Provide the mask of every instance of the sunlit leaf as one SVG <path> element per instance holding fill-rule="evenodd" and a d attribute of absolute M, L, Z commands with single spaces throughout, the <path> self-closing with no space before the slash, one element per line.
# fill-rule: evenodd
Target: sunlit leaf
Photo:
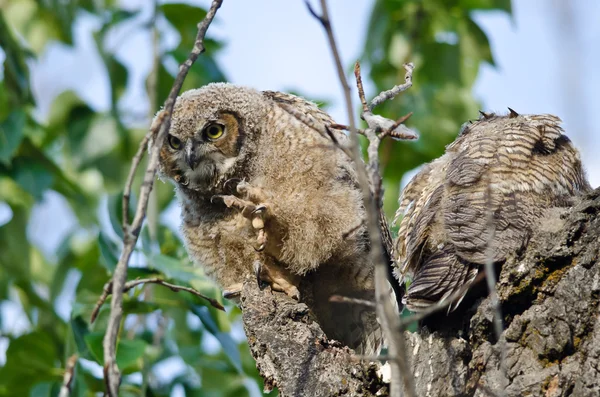
<path fill-rule="evenodd" d="M 22 105 L 33 102 L 29 78 L 29 71 L 26 64 L 26 59 L 30 54 L 26 52 L 16 39 L 5 17 L 5 11 L 0 10 L 0 48 L 2 48 L 6 56 L 4 63 L 4 68 L 5 86 L 8 92 L 8 102 L 15 106 Z"/>
<path fill-rule="evenodd" d="M 10 165 L 10 161 L 13 157 L 23 138 L 23 131 L 25 124 L 25 113 L 22 111 L 15 111 L 10 114 L 7 119 L 0 123 L 0 161 L 6 165 Z"/>
<path fill-rule="evenodd" d="M 183 261 L 161 254 L 154 254 L 149 259 L 149 267 L 162 272 L 170 279 L 186 283 L 188 283 L 192 280 L 199 277 L 197 271 L 187 260 Z"/>
<path fill-rule="evenodd" d="M 191 309 L 194 314 L 202 321 L 202 323 L 210 333 L 214 335 L 220 343 L 223 350 L 229 359 L 232 365 L 241 373 L 243 373 L 241 361 L 240 353 L 235 342 L 228 333 L 222 332 L 219 328 L 217 324 L 211 316 L 207 307 L 196 306 L 192 306 Z"/>
<path fill-rule="evenodd" d="M 116 360 L 117 364 L 121 370 L 136 368 L 141 368 L 142 360 L 145 350 L 148 344 L 144 341 L 139 339 L 134 339 L 130 340 L 126 339 L 121 339 L 117 345 Z M 103 365 L 104 355 L 102 343 L 103 344 L 104 332 L 90 332 L 84 336 L 85 342 L 91 354 L 98 363 Z"/>
<path fill-rule="evenodd" d="M 167 19 L 179 33 L 181 37 L 180 47 L 188 49 L 191 49 L 194 43 L 197 32 L 197 28 L 196 25 L 205 17 L 206 13 L 204 9 L 183 3 L 169 3 L 160 5 L 160 10 Z"/>
<path fill-rule="evenodd" d="M 60 379 L 59 373 L 54 370 L 57 363 L 58 352 L 53 340 L 47 333 L 40 331 L 35 331 L 12 340 L 6 353 L 6 363 L 3 368 L 0 368 L 0 391 L 4 388 L 9 391 L 15 396 L 24 396 L 29 394 L 29 390 L 34 384 L 44 381 L 51 381 Z"/>

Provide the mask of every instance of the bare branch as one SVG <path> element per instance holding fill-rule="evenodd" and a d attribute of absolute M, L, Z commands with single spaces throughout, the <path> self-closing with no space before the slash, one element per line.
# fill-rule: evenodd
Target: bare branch
<path fill-rule="evenodd" d="M 411 87 L 412 87 L 412 73 L 415 66 L 411 63 L 406 63 L 404 67 L 406 71 L 405 78 L 405 83 L 401 85 L 398 85 L 389 90 L 383 92 L 378 95 L 373 99 L 369 105 L 369 110 L 372 111 L 375 107 L 388 100 L 392 99 L 400 93 L 405 91 Z"/>
<path fill-rule="evenodd" d="M 306 1 L 306 3 L 311 13 L 321 24 L 325 31 L 334 60 L 339 80 L 344 94 L 346 109 L 349 121 L 350 153 L 356 168 L 359 185 L 362 191 L 363 202 L 367 215 L 367 224 L 370 241 L 370 260 L 375 266 L 375 293 L 377 314 L 388 343 L 388 348 L 391 357 L 396 358 L 390 362 L 392 373 L 391 396 L 396 397 L 402 395 L 402 382 L 409 397 L 415 397 L 414 381 L 408 363 L 403 332 L 398 335 L 399 319 L 391 300 L 390 286 L 387 279 L 388 271 L 384 253 L 379 220 L 379 212 L 381 208 L 381 178 L 379 173 L 378 150 L 380 141 L 376 133 L 390 127 L 394 122 L 384 128 L 368 120 L 367 116 L 374 116 L 369 112 L 364 112 L 363 117 L 367 122 L 369 126 L 365 133 L 369 140 L 369 175 L 362 160 L 355 122 L 350 88 L 347 81 L 333 33 L 326 0 L 321 0 L 322 13 L 320 17 Z M 359 90 L 363 107 L 366 102 L 364 98 L 364 90 Z M 396 94 L 408 88 L 409 84 L 404 88 L 395 88 Z M 355 68 L 360 76 L 360 65 Z M 374 192 L 370 191 L 373 185 Z M 394 96 L 389 94 L 389 98 Z"/>
<path fill-rule="evenodd" d="M 419 138 L 412 130 L 406 128 L 408 133 L 399 130 L 402 124 L 412 116 L 413 112 L 410 112 L 404 116 L 403 116 L 396 121 L 391 127 L 379 134 L 379 139 L 382 139 L 387 136 L 401 140 L 411 140 Z"/>
<path fill-rule="evenodd" d="M 101 295 L 97 301 L 95 306 L 90 317 L 90 323 L 94 323 L 101 308 L 101 307 L 111 293 L 112 291 L 113 283 L 112 279 L 104 285 L 102 294 Z"/>
<path fill-rule="evenodd" d="M 435 313 L 447 308 L 459 299 L 474 285 L 482 281 L 485 276 L 485 273 L 479 273 L 473 281 L 472 283 L 463 285 L 461 288 L 453 293 L 447 298 L 434 304 L 429 306 L 424 310 L 406 317 L 401 320 L 401 329 L 405 329 L 409 324 L 421 321 Z"/>
<path fill-rule="evenodd" d="M 496 227 L 495 229 L 494 212 L 492 206 L 492 194 L 491 181 L 487 180 L 486 197 L 487 226 L 486 249 L 485 253 L 486 259 L 484 266 L 487 285 L 490 299 L 494 312 L 494 316 L 493 323 L 494 331 L 500 351 L 500 368 L 505 377 L 507 377 L 506 356 L 506 344 L 502 336 L 504 328 L 502 312 L 498 295 L 496 288 L 496 276 L 494 266 L 494 242 Z"/>
<path fill-rule="evenodd" d="M 376 303 L 372 301 L 363 299 L 353 298 L 345 296 L 337 295 L 332 295 L 329 299 L 330 302 L 343 303 L 345 303 L 365 306 L 370 307 L 376 307 Z"/>
<path fill-rule="evenodd" d="M 75 372 L 75 366 L 77 362 L 78 356 L 77 354 L 74 354 L 67 359 L 65 371 L 63 378 L 63 381 L 58 397 L 69 397 L 71 394 L 71 387 Z"/>
<path fill-rule="evenodd" d="M 127 282 L 122 289 L 122 293 L 125 293 L 137 286 L 143 284 L 156 284 L 164 286 L 175 292 L 185 291 L 206 300 L 215 308 L 224 311 L 224 307 L 216 300 L 207 296 L 192 288 L 169 283 L 159 278 L 147 278 L 145 279 L 138 279 Z M 111 293 L 112 285 L 113 281 L 109 281 L 104 287 L 103 293 L 97 302 L 92 313 L 90 321 L 93 323 L 97 317 L 99 310 Z"/>
<path fill-rule="evenodd" d="M 380 309 L 380 321 L 387 324 L 384 328 L 388 342 L 389 355 L 393 358 L 390 362 L 392 372 L 391 397 L 401 396 L 400 380 L 403 381 L 405 391 L 409 397 L 416 397 L 415 384 L 406 349 L 406 343 L 404 337 L 404 328 L 389 299 L 390 291 L 387 279 L 388 269 L 383 261 L 377 262 L 376 273 L 376 298 L 377 304 Z M 395 123 L 388 119 L 373 114 L 369 111 L 362 114 L 362 118 L 367 122 L 369 128 L 364 131 L 369 141 L 369 145 L 367 151 L 369 163 L 369 168 L 372 185 L 374 190 L 375 202 L 380 206 L 382 193 L 381 188 L 381 177 L 379 169 L 379 160 L 378 156 L 381 140 L 377 134 L 378 131 L 384 131 L 392 127 Z M 360 73 L 360 66 L 355 66 L 355 74 L 357 81 L 362 80 Z M 365 102 L 364 93 L 359 91 L 361 102 Z M 412 73 L 412 67 L 406 73 Z"/>
<path fill-rule="evenodd" d="M 334 147 L 340 149 L 352 159 L 352 154 L 349 148 L 340 142 L 331 131 L 330 128 L 337 129 L 342 129 L 334 127 L 347 127 L 339 124 L 334 124 L 327 126 L 317 121 L 308 114 L 299 110 L 294 106 L 283 103 L 278 105 L 298 120 L 312 129 L 320 133 L 324 137 L 332 141 Z"/>
<path fill-rule="evenodd" d="M 362 82 L 361 67 L 359 62 L 356 62 L 354 68 L 354 72 L 358 91 L 363 110 L 363 114 L 364 113 L 370 112 L 371 109 L 370 109 L 365 96 L 363 84 Z"/>
<path fill-rule="evenodd" d="M 104 357 L 104 372 L 107 395 L 111 397 L 117 397 L 120 380 L 120 372 L 116 364 L 116 345 L 123 312 L 122 307 L 123 299 L 122 295 L 126 280 L 128 264 L 139 234 L 146 212 L 149 196 L 153 186 L 159 159 L 159 151 L 155 149 L 150 156 L 141 187 L 135 215 L 130 226 L 124 216 L 124 247 L 113 276 L 111 310 L 107 328 L 103 343 Z M 127 199 L 124 194 L 123 210 L 126 215 L 127 212 L 133 176 L 150 137 L 156 135 L 155 141 L 158 148 L 162 145 L 170 127 L 171 118 L 176 99 L 180 91 L 187 73 L 197 58 L 204 50 L 204 38 L 208 28 L 223 0 L 214 0 L 205 18 L 198 25 L 198 31 L 193 48 L 187 59 L 181 66 L 164 106 L 164 110 L 158 118 L 156 126 L 143 140 L 138 151 L 139 159 L 135 158 L 125 188 Z"/>
<path fill-rule="evenodd" d="M 135 155 L 132 160 L 132 164 L 127 178 L 123 195 L 122 206 L 122 227 L 124 235 L 128 233 L 129 227 L 129 211 L 131 191 L 132 186 L 134 177 L 144 155 L 146 151 L 150 136 L 150 134 L 146 134 L 140 143 L 137 151 Z"/>

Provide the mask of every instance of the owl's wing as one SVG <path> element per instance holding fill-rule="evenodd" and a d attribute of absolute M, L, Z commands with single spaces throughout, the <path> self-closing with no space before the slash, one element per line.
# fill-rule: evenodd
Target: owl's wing
<path fill-rule="evenodd" d="M 510 117 L 488 117 L 466 128 L 448 148 L 445 157 L 446 168 L 434 167 L 425 168 L 415 179 L 415 183 L 408 186 L 401 202 L 401 208 L 407 208 L 400 227 L 398 246 L 399 259 L 413 275 L 413 281 L 407 292 L 406 303 L 410 310 L 418 310 L 446 298 L 474 280 L 478 268 L 490 259 L 494 262 L 502 262 L 509 255 L 525 246 L 537 219 L 541 217 L 547 207 L 566 204 L 572 196 L 589 189 L 577 152 L 562 133 L 558 118 L 549 115 L 533 116 L 517 116 Z M 454 310 L 461 298 L 449 308 Z"/>

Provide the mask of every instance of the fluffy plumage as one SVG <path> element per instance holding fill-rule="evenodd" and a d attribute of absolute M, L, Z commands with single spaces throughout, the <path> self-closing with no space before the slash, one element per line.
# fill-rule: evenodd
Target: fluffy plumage
<path fill-rule="evenodd" d="M 181 205 L 183 234 L 189 256 L 226 290 L 235 291 L 249 274 L 253 274 L 255 261 L 282 270 L 285 279 L 299 288 L 301 300 L 307 303 L 328 336 L 364 353 L 373 353 L 381 343 L 381 333 L 373 310 L 355 305 L 329 303 L 329 297 L 334 294 L 367 299 L 373 299 L 373 267 L 368 261 L 368 241 L 362 221 L 364 211 L 353 165 L 341 151 L 333 148 L 330 141 L 289 114 L 280 104 L 291 105 L 320 123 L 331 124 L 333 119 L 315 105 L 296 96 L 275 92 L 260 92 L 252 89 L 219 83 L 186 92 L 179 97 L 175 106 L 169 140 L 160 149 L 160 177 L 173 182 Z M 263 252 L 256 253 L 254 245 L 263 222 L 248 219 L 248 207 L 254 211 L 265 204 L 264 230 L 267 236 Z M 241 197 L 248 204 L 243 211 L 228 206 L 235 200 L 232 195 Z M 343 133 L 331 130 L 341 142 L 347 138 Z M 224 131 L 216 140 L 217 130 L 210 130 L 215 124 Z M 234 189 L 238 181 L 243 181 L 244 191 Z"/>
<path fill-rule="evenodd" d="M 569 205 L 573 196 L 589 190 L 578 153 L 560 127 L 560 119 L 551 115 L 519 115 L 512 110 L 508 116 L 484 115 L 479 121 L 465 125 L 456 140 L 446 148 L 446 154 L 425 166 L 406 187 L 402 195 L 396 218 L 402 217 L 396 247 L 398 279 L 403 283 L 405 274 L 410 273 L 413 279 L 403 301 L 410 310 L 417 311 L 444 299 L 472 282 L 489 254 L 495 263 L 504 261 L 507 257 L 525 246 L 532 230 L 547 208 Z M 449 309 L 453 310 L 459 303 L 459 299 Z"/>

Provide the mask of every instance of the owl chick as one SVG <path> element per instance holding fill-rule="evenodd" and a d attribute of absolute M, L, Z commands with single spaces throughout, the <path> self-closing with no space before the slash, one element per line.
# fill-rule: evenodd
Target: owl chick
<path fill-rule="evenodd" d="M 160 149 L 159 177 L 172 181 L 181 205 L 182 231 L 188 253 L 225 290 L 224 295 L 231 298 L 239 295 L 242 283 L 248 275 L 256 274 L 260 281 L 307 304 L 327 335 L 366 355 L 375 352 L 382 338 L 374 310 L 360 306 L 329 302 L 330 295 L 339 295 L 372 300 L 374 292 L 373 267 L 368 260 L 369 238 L 363 224 L 364 210 L 353 164 L 349 158 L 331 144 L 331 140 L 298 120 L 285 109 L 291 106 L 321 125 L 333 124 L 333 119 L 314 104 L 292 95 L 276 92 L 262 92 L 229 84 L 217 83 L 183 93 L 176 101 L 169 135 Z M 342 143 L 347 138 L 341 131 L 330 130 Z"/>
<path fill-rule="evenodd" d="M 448 146 L 443 156 L 425 166 L 406 187 L 401 197 L 396 219 L 402 217 L 398 238 L 395 245 L 398 268 L 396 274 L 401 283 L 407 273 L 412 274 L 412 281 L 402 301 L 410 311 L 419 311 L 461 290 L 465 291 L 449 308 L 449 312 L 457 307 L 488 257 L 495 263 L 501 263 L 512 253 L 524 248 L 536 223 L 550 207 L 568 206 L 574 196 L 590 190 L 590 186 L 586 180 L 578 152 L 560 127 L 560 118 L 550 115 L 519 115 L 511 109 L 509 116 L 499 116 L 483 113 L 480 120 L 464 126 L 456 140 Z"/>

